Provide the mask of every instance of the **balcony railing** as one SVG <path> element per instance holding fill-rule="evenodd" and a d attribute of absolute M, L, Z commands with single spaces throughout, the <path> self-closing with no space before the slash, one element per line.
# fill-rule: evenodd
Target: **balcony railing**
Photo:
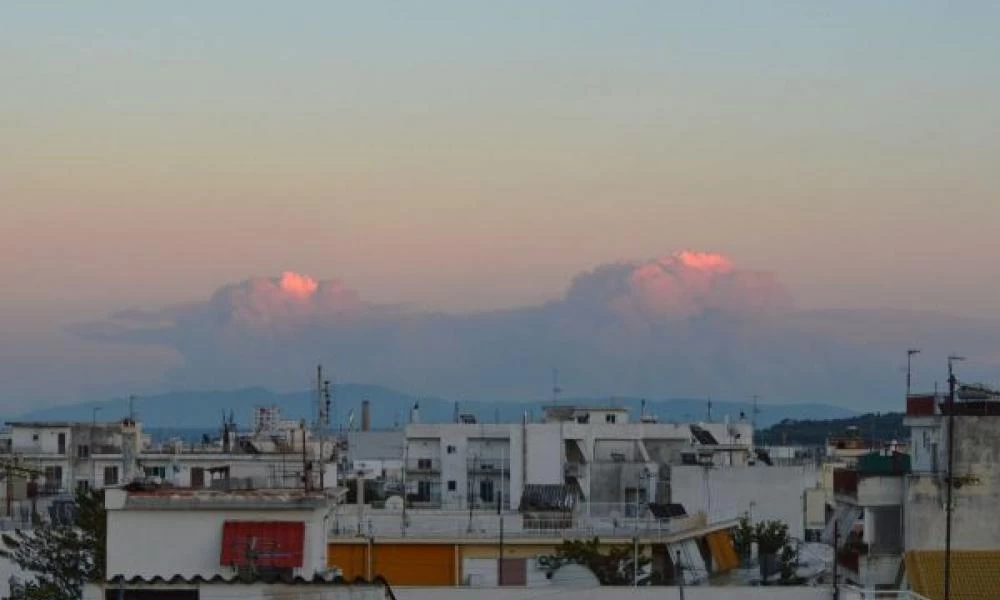
<path fill-rule="evenodd" d="M 415 459 L 408 459 L 406 462 L 406 469 L 410 472 L 416 472 L 435 473 L 440 472 L 440 460 L 435 458 L 419 458 Z"/>
<path fill-rule="evenodd" d="M 467 463 L 468 472 L 482 474 L 500 474 L 498 473 L 509 474 L 510 468 L 509 461 L 497 459 L 470 459 Z"/>

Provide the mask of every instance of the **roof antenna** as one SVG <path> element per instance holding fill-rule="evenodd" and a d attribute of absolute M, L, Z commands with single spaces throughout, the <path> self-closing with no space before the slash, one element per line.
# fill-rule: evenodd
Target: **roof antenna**
<path fill-rule="evenodd" d="M 562 390 L 559 386 L 558 382 L 559 376 L 559 368 L 554 368 L 552 372 L 553 381 L 552 388 L 552 401 L 553 405 L 557 405 L 558 403 L 559 396 Z"/>

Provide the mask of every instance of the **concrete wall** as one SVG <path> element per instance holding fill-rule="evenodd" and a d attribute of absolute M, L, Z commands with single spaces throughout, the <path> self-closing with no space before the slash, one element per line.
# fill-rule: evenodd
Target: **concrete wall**
<path fill-rule="evenodd" d="M 190 509 L 186 510 L 108 510 L 107 541 L 108 574 L 115 575 L 152 577 L 158 575 L 168 578 L 178 574 L 185 577 L 221 575 L 227 577 L 234 575 L 234 569 L 220 565 L 223 524 L 226 520 L 303 521 L 307 524 L 304 554 L 304 567 L 296 572 L 308 578 L 326 569 L 326 534 L 324 518 L 325 511 L 223 510 Z"/>
<path fill-rule="evenodd" d="M 157 590 L 199 589 L 201 599 L 208 600 L 381 600 L 387 598 L 386 589 L 380 586 L 328 585 L 319 584 L 311 585 L 263 584 L 203 584 L 190 586 L 168 585 L 146 585 L 141 589 Z M 102 586 L 88 585 L 84 589 L 83 600 L 104 600 L 106 590 Z M 106 589 L 118 589 L 110 586 Z"/>
<path fill-rule="evenodd" d="M 753 520 L 778 519 L 788 524 L 790 536 L 801 539 L 804 534 L 804 491 L 816 487 L 820 476 L 816 466 L 796 466 L 712 467 L 690 466 L 671 466 L 671 501 L 682 503 L 689 514 L 704 510 L 711 522 L 735 518 L 752 509 Z"/>
<path fill-rule="evenodd" d="M 419 588 L 393 587 L 393 593 L 398 600 L 536 600 L 540 598 L 570 598 L 574 600 L 618 600 L 627 595 L 630 600 L 680 600 L 680 590 L 676 587 L 646 587 L 636 588 L 608 587 L 586 588 L 562 588 L 553 586 L 541 591 L 537 588 L 514 587 L 494 588 Z M 832 589 L 825 587 L 709 587 L 696 586 L 684 588 L 684 600 L 829 600 L 832 596 Z M 843 600 L 853 600 L 854 597 L 842 596 Z"/>
<path fill-rule="evenodd" d="M 563 450 L 563 442 L 558 435 L 552 435 L 550 428 L 531 424 L 526 427 L 527 435 L 527 445 L 529 449 L 526 459 L 527 472 L 526 476 L 528 484 L 560 484 L 564 482 L 561 462 Z M 514 448 L 515 452 L 519 454 L 522 449 Z"/>
<path fill-rule="evenodd" d="M 956 484 L 953 494 L 953 547 L 959 549 L 996 549 L 1000 534 L 1000 519 L 996 519 L 996 507 L 1000 505 L 1000 417 L 956 417 L 954 468 Z M 945 499 L 947 489 L 940 474 L 911 475 L 906 482 L 905 533 L 906 549 L 944 549 L 946 524 Z M 941 461 L 942 470 L 946 468 L 946 462 Z"/>

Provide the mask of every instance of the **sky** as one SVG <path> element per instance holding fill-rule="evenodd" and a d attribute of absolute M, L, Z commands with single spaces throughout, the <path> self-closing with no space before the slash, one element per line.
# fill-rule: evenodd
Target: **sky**
<path fill-rule="evenodd" d="M 194 356 L 169 343 L 112 343 L 81 335 L 75 325 L 100 321 L 123 309 L 157 310 L 206 300 L 225 286 L 291 271 L 323 281 L 338 279 L 367 302 L 413 312 L 471 316 L 562 301 L 574 277 L 605 265 L 671 256 L 683 249 L 722 253 L 742 269 L 773 274 L 800 310 L 882 308 L 934 311 L 968 319 L 999 319 L 995 257 L 1000 256 L 1000 179 L 994 166 L 1000 151 L 1000 40 L 994 32 L 1000 8 L 995 2 L 771 3 L 575 2 L 298 3 L 216 2 L 204 5 L 11 1 L 0 10 L 0 411 L 175 386 Z M 423 382 L 427 390 L 448 392 L 447 384 Z"/>

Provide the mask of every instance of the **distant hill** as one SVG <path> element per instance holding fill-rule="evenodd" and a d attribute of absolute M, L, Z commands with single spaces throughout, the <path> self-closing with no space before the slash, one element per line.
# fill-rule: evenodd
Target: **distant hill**
<path fill-rule="evenodd" d="M 214 428 L 221 423 L 222 415 L 231 411 L 240 425 L 250 423 L 252 407 L 263 405 L 279 405 L 284 418 L 312 420 L 315 409 L 316 392 L 279 393 L 257 387 L 226 391 L 177 392 L 136 398 L 135 409 L 140 420 L 149 428 L 168 429 Z M 360 424 L 360 406 L 363 399 L 371 399 L 372 427 L 389 428 L 407 423 L 412 406 L 419 403 L 421 421 L 426 422 L 448 422 L 452 420 L 455 402 L 448 399 L 417 397 L 381 386 L 361 384 L 337 384 L 333 391 L 332 428 L 344 427 L 353 411 L 355 427 Z M 61 420 L 88 421 L 93 418 L 93 408 L 99 408 L 98 418 L 104 421 L 127 415 L 129 405 L 124 398 L 106 401 L 47 408 L 24 413 L 8 420 Z M 482 422 L 520 422 L 526 412 L 534 421 L 541 417 L 541 407 L 550 402 L 505 400 L 494 402 L 459 402 L 459 412 L 473 414 Z M 804 420 L 836 419 L 856 416 L 854 411 L 829 405 L 804 403 L 787 405 L 759 405 L 758 427 L 767 427 L 785 419 Z M 663 421 L 705 420 L 709 415 L 706 400 L 686 399 L 649 399 L 645 412 L 658 416 Z M 637 398 L 562 398 L 559 404 L 607 405 L 628 408 L 637 416 L 642 402 Z M 730 402 L 712 400 L 712 419 L 738 418 L 741 412 L 750 420 L 753 406 L 748 402 Z"/>
<path fill-rule="evenodd" d="M 783 445 L 796 445 L 819 446 L 824 445 L 827 438 L 831 436 L 844 435 L 850 427 L 857 427 L 859 435 L 866 440 L 874 439 L 878 442 L 894 440 L 902 441 L 908 438 L 908 432 L 903 425 L 904 413 L 869 413 L 838 419 L 786 419 L 757 432 L 756 439 L 758 443 Z"/>

